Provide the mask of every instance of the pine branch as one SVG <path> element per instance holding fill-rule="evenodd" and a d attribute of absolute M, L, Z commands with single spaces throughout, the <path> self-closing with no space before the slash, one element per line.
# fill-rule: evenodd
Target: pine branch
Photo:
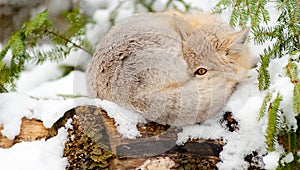
<path fill-rule="evenodd" d="M 279 116 L 277 115 L 279 108 L 280 103 L 282 100 L 282 96 L 279 94 L 277 94 L 277 96 L 273 102 L 269 105 L 268 111 L 269 115 L 268 120 L 268 124 L 266 137 L 266 141 L 268 148 L 269 151 L 275 151 L 274 144 L 276 140 L 276 136 L 278 131 L 279 126 L 278 128 L 277 118 Z"/>
<path fill-rule="evenodd" d="M 91 55 L 93 55 L 93 52 L 90 51 L 81 46 L 76 44 L 76 43 L 73 42 L 69 39 L 61 35 L 54 31 L 50 30 L 45 30 L 45 32 L 51 35 L 52 35 L 57 38 L 61 39 L 66 42 L 72 44 L 72 46 L 76 47 L 77 48 L 82 50 Z"/>
<path fill-rule="evenodd" d="M 259 75 L 258 73 L 258 77 L 259 85 L 258 83 L 259 90 L 265 90 L 269 87 L 270 81 L 270 75 L 268 70 L 267 69 L 269 65 L 269 56 L 265 55 L 264 56 L 260 56 L 261 58 L 261 65 L 258 71 Z"/>
<path fill-rule="evenodd" d="M 264 117 L 267 110 L 267 105 L 268 105 L 270 100 L 272 96 L 270 92 L 268 92 L 264 99 L 261 108 L 260 106 L 259 118 L 258 116 L 258 121 L 263 117 Z"/>
<path fill-rule="evenodd" d="M 156 0 L 151 0 L 148 4 L 147 1 L 143 0 L 136 0 L 135 2 L 136 4 L 140 4 L 145 8 L 146 8 L 148 12 L 155 12 L 155 10 L 153 8 L 153 4 L 155 1 Z"/>
<path fill-rule="evenodd" d="M 0 61 L 2 61 L 6 55 L 8 51 L 9 50 L 11 45 L 10 42 L 10 40 L 5 46 L 0 53 Z"/>
<path fill-rule="evenodd" d="M 286 67 L 288 76 L 290 77 L 291 81 L 294 85 L 294 107 L 295 113 L 296 111 L 299 115 L 300 113 L 300 88 L 299 90 L 300 84 L 297 73 L 297 65 L 295 63 L 291 62 L 289 62 Z"/>

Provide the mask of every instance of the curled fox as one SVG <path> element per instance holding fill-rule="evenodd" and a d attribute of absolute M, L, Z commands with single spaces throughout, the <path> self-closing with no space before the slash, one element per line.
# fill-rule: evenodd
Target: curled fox
<path fill-rule="evenodd" d="M 193 14 L 184 14 L 173 12 L 157 13 L 137 14 L 122 20 L 113 27 L 102 40 L 87 69 L 87 85 L 90 96 L 112 101 L 124 107 L 141 113 L 146 119 L 162 124 L 166 124 L 174 126 L 182 126 L 201 122 L 214 115 L 220 111 L 233 91 L 238 82 L 243 79 L 250 68 L 251 63 L 246 42 L 249 28 L 236 33 L 228 24 L 223 23 L 217 16 L 203 13 Z"/>

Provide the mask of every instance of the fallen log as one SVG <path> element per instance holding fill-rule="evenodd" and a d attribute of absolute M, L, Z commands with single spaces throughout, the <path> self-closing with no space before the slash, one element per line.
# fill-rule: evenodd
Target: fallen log
<path fill-rule="evenodd" d="M 69 131 L 68 140 L 65 145 L 65 149 L 64 156 L 68 158 L 70 165 L 68 169 L 138 169 L 216 169 L 216 163 L 220 161 L 219 154 L 222 149 L 223 143 L 219 141 L 205 140 L 193 140 L 189 141 L 183 145 L 176 145 L 178 129 L 167 126 L 157 124 L 152 122 L 138 125 L 141 136 L 135 139 L 124 139 L 120 133 L 118 132 L 113 119 L 108 117 L 104 110 L 91 106 L 82 106 L 73 109 L 65 113 L 63 117 L 57 121 L 49 131 L 48 138 L 56 135 L 59 128 L 64 126 L 69 119 L 72 119 L 72 127 Z"/>

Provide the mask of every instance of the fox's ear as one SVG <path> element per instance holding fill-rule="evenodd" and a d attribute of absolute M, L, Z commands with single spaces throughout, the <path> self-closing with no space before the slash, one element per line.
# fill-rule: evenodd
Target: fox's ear
<path fill-rule="evenodd" d="M 185 21 L 182 19 L 175 17 L 174 16 L 174 20 L 176 25 L 176 29 L 180 36 L 181 36 L 182 40 L 186 40 L 188 36 L 192 34 L 193 30 L 193 26 L 189 23 L 186 21 Z"/>
<path fill-rule="evenodd" d="M 227 39 L 228 39 L 229 45 L 227 47 L 226 54 L 229 55 L 233 55 L 239 53 L 243 50 L 245 44 L 248 36 L 249 35 L 250 27 L 247 28 L 239 32 L 229 35 Z"/>

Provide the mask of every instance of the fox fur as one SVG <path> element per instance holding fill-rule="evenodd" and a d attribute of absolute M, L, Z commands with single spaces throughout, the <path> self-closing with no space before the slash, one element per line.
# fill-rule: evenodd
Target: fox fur
<path fill-rule="evenodd" d="M 124 107 L 141 113 L 146 119 L 162 124 L 166 124 L 174 126 L 180 126 L 199 123 L 214 115 L 220 111 L 233 91 L 238 82 L 242 80 L 251 66 L 251 62 L 247 46 L 247 39 L 249 28 L 236 33 L 229 25 L 221 21 L 218 16 L 204 13 L 190 14 L 184 14 L 176 12 L 165 12 L 163 13 L 156 13 L 136 14 L 120 21 L 114 26 L 110 30 L 102 40 L 87 69 L 87 88 L 90 96 L 112 101 Z"/>

